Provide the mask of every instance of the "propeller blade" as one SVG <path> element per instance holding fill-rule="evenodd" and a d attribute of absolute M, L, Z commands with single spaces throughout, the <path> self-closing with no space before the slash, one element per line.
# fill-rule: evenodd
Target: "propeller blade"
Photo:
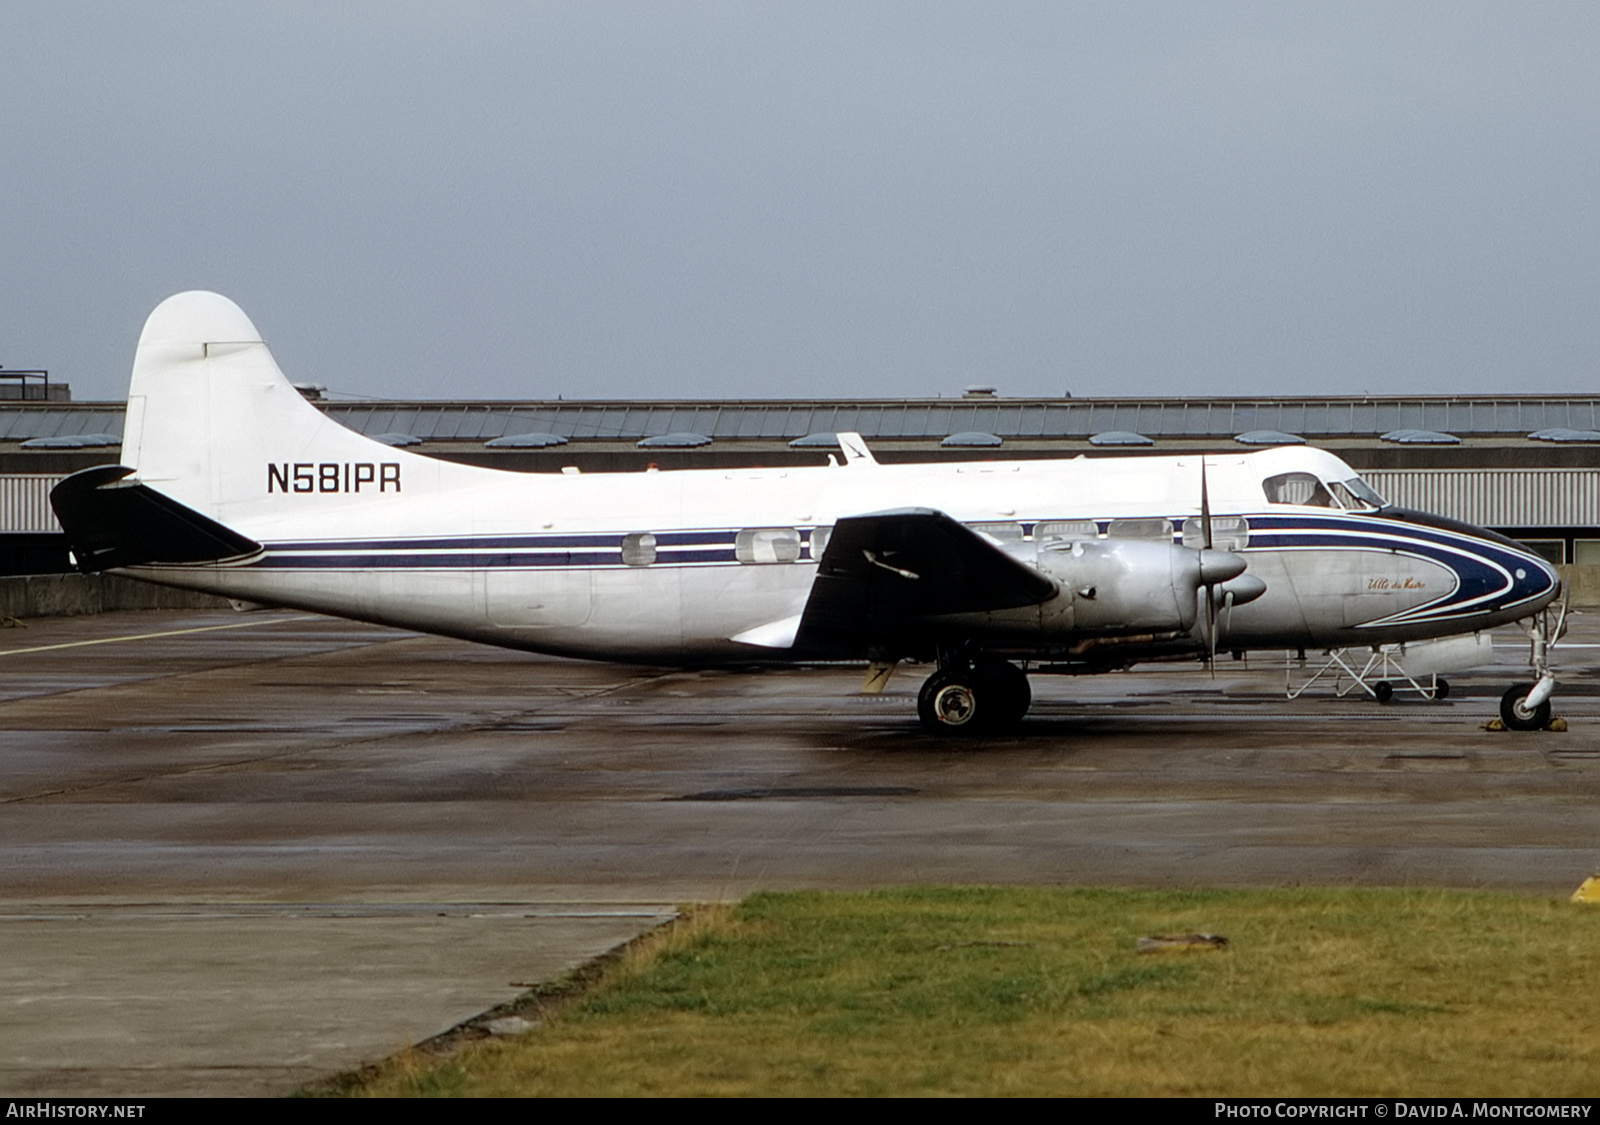
<path fill-rule="evenodd" d="M 1218 643 L 1217 628 L 1218 620 L 1216 602 L 1213 589 L 1208 588 L 1204 591 L 1207 608 L 1207 614 L 1209 651 L 1207 660 L 1212 680 L 1216 678 L 1215 668 Z"/>
<path fill-rule="evenodd" d="M 1209 500 L 1205 457 L 1202 453 L 1200 467 L 1200 511 L 1203 547 L 1207 552 L 1214 549 L 1213 528 Z M 1209 653 L 1207 661 L 1212 680 L 1216 677 L 1215 664 L 1217 645 L 1217 616 L 1213 586 L 1208 583 L 1203 588 L 1205 603 Z"/>

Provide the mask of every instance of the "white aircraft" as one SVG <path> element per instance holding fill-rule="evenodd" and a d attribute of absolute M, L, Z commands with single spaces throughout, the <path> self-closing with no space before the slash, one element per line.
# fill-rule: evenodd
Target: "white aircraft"
<path fill-rule="evenodd" d="M 85 469 L 57 485 L 52 500 L 81 569 L 527 650 L 579 657 L 687 665 L 840 659 L 937 662 L 919 695 L 919 717 L 930 730 L 980 732 L 1020 721 L 1032 700 L 1026 672 L 1104 672 L 1156 659 L 1202 659 L 1222 649 L 1331 649 L 1415 642 L 1531 619 L 1536 682 L 1513 686 L 1501 707 L 1507 725 L 1529 730 L 1549 721 L 1548 613 L 1561 583 L 1547 563 L 1502 536 L 1448 519 L 1393 508 L 1336 456 L 1303 446 L 1222 455 L 879 465 L 857 434 L 838 435 L 844 463 L 807 468 L 530 474 L 455 464 L 382 445 L 333 422 L 289 384 L 246 314 L 221 295 L 188 291 L 162 302 L 147 319 L 134 360 L 120 465 Z"/>

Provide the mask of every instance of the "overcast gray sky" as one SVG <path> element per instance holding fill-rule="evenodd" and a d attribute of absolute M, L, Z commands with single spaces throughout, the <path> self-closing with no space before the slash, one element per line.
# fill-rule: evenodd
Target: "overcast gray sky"
<path fill-rule="evenodd" d="M 48 368 L 81 398 L 121 398 L 142 319 L 169 293 L 203 287 L 232 296 L 256 322 L 291 378 L 371 397 L 714 397 L 950 395 L 977 381 L 1020 395 L 1534 392 L 1600 391 L 1600 6 L 1592 3 L 520 3 L 111 3 L 11 0 L 0 6 L 0 151 L 5 158 L 0 366 Z"/>

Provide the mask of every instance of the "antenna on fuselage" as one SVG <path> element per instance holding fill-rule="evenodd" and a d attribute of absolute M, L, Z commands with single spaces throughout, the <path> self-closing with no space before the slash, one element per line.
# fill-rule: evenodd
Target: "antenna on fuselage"
<path fill-rule="evenodd" d="M 877 465 L 878 463 L 860 434 L 856 432 L 837 432 L 836 437 L 848 467 L 858 464 Z"/>

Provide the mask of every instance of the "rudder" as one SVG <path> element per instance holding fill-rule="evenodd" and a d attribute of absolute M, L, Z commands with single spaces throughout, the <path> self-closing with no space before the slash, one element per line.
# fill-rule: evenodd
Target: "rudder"
<path fill-rule="evenodd" d="M 283 515 L 272 503 L 275 491 L 313 493 L 333 502 L 346 494 L 400 487 L 400 466 L 407 466 L 407 485 L 413 488 L 441 475 L 443 463 L 391 448 L 345 428 L 308 402 L 282 373 L 250 318 L 233 301 L 214 293 L 193 290 L 166 299 L 148 317 L 136 351 L 124 429 L 123 463 L 133 468 L 138 481 L 230 527 L 249 523 L 252 518 Z"/>

